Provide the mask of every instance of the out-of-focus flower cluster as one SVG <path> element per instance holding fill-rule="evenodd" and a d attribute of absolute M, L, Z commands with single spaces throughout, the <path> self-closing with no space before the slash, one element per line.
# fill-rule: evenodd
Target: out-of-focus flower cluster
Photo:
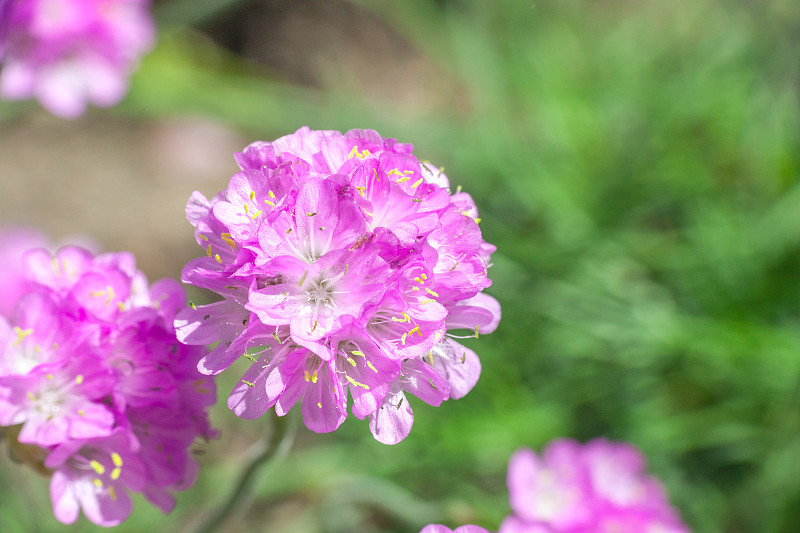
<path fill-rule="evenodd" d="M 67 524 L 76 520 L 80 510 L 94 523 L 106 526 L 118 524 L 131 513 L 130 492 L 140 492 L 166 512 L 175 504 L 171 491 L 181 490 L 193 483 L 197 466 L 188 449 L 197 437 L 213 437 L 205 409 L 215 401 L 214 381 L 198 372 L 195 365 L 207 350 L 178 343 L 173 326 L 174 314 L 186 304 L 182 287 L 174 280 L 162 280 L 150 286 L 128 252 L 95 256 L 80 247 L 65 247 L 53 256 L 42 248 L 26 252 L 23 268 L 28 292 L 21 296 L 11 317 L 0 317 L 0 421 L 14 458 L 51 477 L 51 496 L 56 517 Z"/>
<path fill-rule="evenodd" d="M 481 527 L 473 525 L 467 525 L 461 526 L 453 530 L 442 525 L 438 524 L 431 524 L 423 528 L 419 533 L 489 533 L 487 530 Z"/>
<path fill-rule="evenodd" d="M 42 234 L 30 228 L 21 227 L 0 227 L 0 316 L 8 318 L 12 313 L 16 305 L 22 296 L 30 290 L 30 285 L 26 279 L 24 269 L 23 256 L 29 250 L 35 248 L 44 248 L 49 247 L 49 242 Z"/>
<path fill-rule="evenodd" d="M 100 106 L 112 106 L 119 102 L 127 91 L 129 75 L 137 68 L 139 57 L 153 46 L 155 35 L 154 24 L 148 10 L 150 0 L 0 0 L 0 60 L 2 64 L 0 75 L 0 95 L 6 99 L 17 100 L 35 97 L 51 113 L 67 118 L 73 118 L 83 113 L 88 103 Z"/>
<path fill-rule="evenodd" d="M 509 462 L 508 481 L 511 507 L 514 513 L 501 524 L 500 533 L 690 533 L 670 504 L 664 489 L 656 479 L 647 475 L 645 458 L 636 448 L 624 443 L 613 443 L 600 438 L 582 445 L 569 439 L 561 439 L 551 443 L 540 456 L 528 449 L 517 450 Z"/>
<path fill-rule="evenodd" d="M 495 330 L 501 314 L 498 302 L 480 291 L 491 285 L 486 272 L 494 247 L 482 240 L 477 210 L 470 196 L 458 190 L 452 195 L 443 171 L 411 155 L 412 146 L 383 138 L 373 130 L 315 131 L 303 128 L 273 142 L 255 142 L 235 157 L 242 171 L 232 176 L 228 188 L 209 200 L 197 191 L 188 202 L 187 215 L 206 254 L 184 267 L 183 281 L 217 292 L 224 300 L 180 312 L 176 324 L 181 341 L 191 344 L 220 343 L 199 365 L 202 372 L 216 375 L 242 356 L 253 363 L 231 394 L 227 405 L 240 417 L 257 418 L 273 407 L 282 417 L 300 400 L 305 425 L 315 432 L 335 431 L 347 416 L 348 396 L 352 396 L 352 412 L 359 420 L 368 417 L 370 430 L 378 441 L 393 445 L 408 435 L 414 418 L 404 393 L 410 393 L 433 405 L 464 396 L 475 385 L 481 371 L 477 354 L 458 343 L 450 332 L 461 329 L 469 337 Z"/>

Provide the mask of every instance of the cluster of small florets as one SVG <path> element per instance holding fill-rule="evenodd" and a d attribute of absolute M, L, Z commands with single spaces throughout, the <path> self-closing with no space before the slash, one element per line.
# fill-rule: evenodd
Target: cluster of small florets
<path fill-rule="evenodd" d="M 220 343 L 198 367 L 206 374 L 218 374 L 242 356 L 253 363 L 231 394 L 227 405 L 243 418 L 256 418 L 272 407 L 282 417 L 299 401 L 306 426 L 317 433 L 336 430 L 347 416 L 348 396 L 352 397 L 351 411 L 359 420 L 369 416 L 369 428 L 378 441 L 394 445 L 408 435 L 414 418 L 404 393 L 410 393 L 433 405 L 464 396 L 475 385 L 481 369 L 477 355 L 446 333 L 463 328 L 468 337 L 493 331 L 499 320 L 499 303 L 480 292 L 491 284 L 486 272 L 494 247 L 482 240 L 474 201 L 462 191 L 451 194 L 447 177 L 437 168 L 412 156 L 412 146 L 383 138 L 373 130 L 315 131 L 305 128 L 272 142 L 256 142 L 235 156 L 242 171 L 233 176 L 228 188 L 209 201 L 197 191 L 190 199 L 186 213 L 207 256 L 191 261 L 183 270 L 183 281 L 215 291 L 224 300 L 180 312 L 176 324 L 181 341 L 192 344 Z"/>
<path fill-rule="evenodd" d="M 419 533 L 489 533 L 487 530 L 481 527 L 473 525 L 466 525 L 458 527 L 454 530 L 439 524 L 432 524 L 424 527 Z"/>
<path fill-rule="evenodd" d="M 155 27 L 148 10 L 150 0 L 0 0 L 0 59 L 3 65 L 0 75 L 0 95 L 7 99 L 16 100 L 36 97 L 49 112 L 71 119 L 84 112 L 87 102 L 104 107 L 117 104 L 127 91 L 128 77 L 136 67 L 139 57 L 152 46 L 155 38 Z"/>
<path fill-rule="evenodd" d="M 195 366 L 206 350 L 178 343 L 173 326 L 174 314 L 186 304 L 183 289 L 175 280 L 162 280 L 150 286 L 129 253 L 118 253 L 95 256 L 80 247 L 64 247 L 54 257 L 42 248 L 26 253 L 24 267 L 29 291 L 21 297 L 11 317 L 0 317 L 0 421 L 11 444 L 11 455 L 51 477 L 51 496 L 56 517 L 67 524 L 76 520 L 80 510 L 94 523 L 106 526 L 118 524 L 131 513 L 130 492 L 140 492 L 165 511 L 170 511 L 175 501 L 170 491 L 185 489 L 193 482 L 197 466 L 188 449 L 197 437 L 212 437 L 205 409 L 215 401 L 214 381 L 198 372 Z"/>
<path fill-rule="evenodd" d="M 624 443 L 612 443 L 600 438 L 582 445 L 569 439 L 561 439 L 551 443 L 539 457 L 530 449 L 517 450 L 509 462 L 508 481 L 511 507 L 514 513 L 501 524 L 500 533 L 690 533 L 670 504 L 664 489 L 656 479 L 647 475 L 645 457 L 634 447 Z"/>
<path fill-rule="evenodd" d="M 24 254 L 30 249 L 50 247 L 50 243 L 41 233 L 31 228 L 20 226 L 18 227 L 6 227 L 0 228 L 0 316 L 10 317 L 16 305 L 22 296 L 30 290 L 30 285 L 26 280 L 23 261 Z"/>

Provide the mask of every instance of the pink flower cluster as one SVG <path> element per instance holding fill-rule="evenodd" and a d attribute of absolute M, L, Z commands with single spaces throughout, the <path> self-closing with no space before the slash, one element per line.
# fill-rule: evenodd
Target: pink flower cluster
<path fill-rule="evenodd" d="M 502 523 L 499 533 L 690 533 L 670 504 L 665 491 L 657 480 L 647 475 L 645 458 L 636 448 L 624 443 L 612 443 L 600 438 L 582 445 L 567 438 L 551 442 L 540 457 L 530 449 L 517 450 L 509 462 L 508 479 L 511 506 L 514 513 Z"/>
<path fill-rule="evenodd" d="M 0 56 L 3 66 L 0 76 L 0 95 L 6 99 L 15 100 L 36 97 L 46 109 L 55 114 L 67 118 L 73 118 L 83 113 L 88 102 L 98 106 L 112 106 L 119 102 L 127 91 L 128 77 L 137 66 L 138 58 L 152 46 L 154 41 L 154 24 L 148 12 L 149 0 L 0 0 Z"/>
<path fill-rule="evenodd" d="M 423 528 L 419 533 L 489 533 L 487 530 L 481 527 L 473 525 L 467 525 L 461 526 L 453 530 L 450 529 L 445 526 L 438 524 L 431 524 Z"/>
<path fill-rule="evenodd" d="M 451 194 L 447 177 L 436 167 L 413 156 L 412 146 L 383 138 L 373 130 L 317 131 L 305 128 L 272 142 L 256 142 L 235 156 L 241 170 L 231 178 L 228 188 L 209 201 L 196 191 L 187 205 L 187 216 L 206 255 L 185 265 L 183 281 L 217 292 L 224 300 L 180 312 L 175 323 L 180 340 L 188 344 L 220 343 L 199 365 L 202 373 L 217 374 L 242 357 L 253 362 L 228 399 L 228 405 L 238 416 L 256 419 L 272 407 L 282 417 L 300 400 L 304 422 L 314 432 L 329 432 L 338 428 L 347 416 L 348 396 L 352 397 L 352 413 L 359 419 L 369 418 L 369 428 L 378 441 L 393 445 L 409 435 L 414 416 L 404 394 L 408 392 L 433 405 L 464 396 L 475 385 L 480 373 L 479 358 L 445 333 L 463 328 L 470 337 L 495 330 L 501 314 L 498 302 L 480 291 L 491 285 L 486 273 L 493 247 L 482 239 L 475 204 L 465 192 Z"/>
<path fill-rule="evenodd" d="M 25 274 L 23 262 L 23 256 L 29 249 L 40 248 L 49 246 L 48 240 L 40 233 L 33 229 L 25 227 L 5 227 L 0 229 L 0 316 L 8 318 L 11 314 L 22 296 L 30 290 L 30 285 L 25 278 Z M 2 0 L 0 0 L 0 9 L 2 9 Z"/>
<path fill-rule="evenodd" d="M 140 492 L 166 512 L 175 504 L 171 491 L 185 489 L 193 482 L 197 467 L 188 450 L 197 437 L 213 437 L 205 409 L 215 401 L 214 381 L 198 373 L 196 364 L 206 351 L 178 343 L 173 326 L 174 314 L 186 304 L 183 290 L 175 280 L 162 280 L 150 286 L 129 253 L 117 253 L 94 256 L 80 247 L 64 247 L 54 256 L 41 248 L 26 253 L 24 268 L 30 291 L 21 298 L 11 319 L 0 318 L 0 425 L 11 426 L 5 433 L 12 438 L 12 453 L 51 477 L 50 489 L 55 516 L 65 524 L 76 520 L 80 510 L 94 523 L 105 526 L 117 525 L 131 512 L 130 492 Z"/>

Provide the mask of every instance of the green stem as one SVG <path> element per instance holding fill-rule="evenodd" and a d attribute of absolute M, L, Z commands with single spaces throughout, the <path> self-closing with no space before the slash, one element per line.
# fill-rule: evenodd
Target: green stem
<path fill-rule="evenodd" d="M 279 459 L 285 456 L 291 447 L 294 439 L 295 429 L 294 424 L 290 424 L 285 418 L 276 416 L 268 439 L 264 435 L 254 446 L 250 453 L 251 459 L 245 463 L 244 467 L 235 484 L 233 490 L 224 503 L 206 520 L 202 522 L 194 532 L 199 533 L 211 533 L 222 530 L 219 528 L 241 504 L 244 498 L 249 492 L 255 480 L 259 468 L 274 458 Z"/>

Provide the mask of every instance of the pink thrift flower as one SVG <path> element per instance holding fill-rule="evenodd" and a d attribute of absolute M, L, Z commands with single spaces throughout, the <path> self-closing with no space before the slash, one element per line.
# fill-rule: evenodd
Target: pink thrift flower
<path fill-rule="evenodd" d="M 499 533 L 604 533 L 688 533 L 688 529 L 671 506 L 660 483 L 646 473 L 645 459 L 637 449 L 625 443 L 611 443 L 601 438 L 582 445 L 569 439 L 560 439 L 549 444 L 540 457 L 533 450 L 521 449 L 514 454 L 509 463 L 508 481 L 511 507 L 514 513 L 503 522 Z"/>
<path fill-rule="evenodd" d="M 36 97 L 48 111 L 65 118 L 74 118 L 84 113 L 87 103 L 103 107 L 116 105 L 127 92 L 128 77 L 136 68 L 140 56 L 152 47 L 154 40 L 154 24 L 148 12 L 149 0 L 6 0 L 0 6 L 0 59 L 3 65 L 0 74 L 0 95 L 5 99 L 16 100 Z"/>
<path fill-rule="evenodd" d="M 40 248 L 26 252 L 23 264 L 29 292 L 21 298 L 9 321 L 0 317 L 0 426 L 15 426 L 12 446 L 31 445 L 39 448 L 34 466 L 51 474 L 51 495 L 56 517 L 63 522 L 73 522 L 81 511 L 95 524 L 107 526 L 118 524 L 131 513 L 130 492 L 139 492 L 166 512 L 174 506 L 173 492 L 187 488 L 194 481 L 198 467 L 188 450 L 196 438 L 213 438 L 206 410 L 215 400 L 213 379 L 198 372 L 197 363 L 208 352 L 202 347 L 182 345 L 177 339 L 173 325 L 176 312 L 186 304 L 183 290 L 175 280 L 162 280 L 150 285 L 129 253 L 95 255 L 75 246 L 63 248 L 53 255 Z"/>
<path fill-rule="evenodd" d="M 218 293 L 223 301 L 180 311 L 175 324 L 181 341 L 193 345 L 219 344 L 201 360 L 199 370 L 210 375 L 220 373 L 242 356 L 253 363 L 229 397 L 228 405 L 238 416 L 256 419 L 272 407 L 282 417 L 299 401 L 306 426 L 317 433 L 336 430 L 350 411 L 359 419 L 369 418 L 369 428 L 378 441 L 393 445 L 409 435 L 414 416 L 404 394 L 410 393 L 433 405 L 466 395 L 478 380 L 481 365 L 476 354 L 454 340 L 451 331 L 466 330 L 468 337 L 495 330 L 501 314 L 498 302 L 480 291 L 492 284 L 486 274 L 494 247 L 482 240 L 475 204 L 464 192 L 451 195 L 446 175 L 412 155 L 412 146 L 383 138 L 373 130 L 317 131 L 305 128 L 272 142 L 255 142 L 235 156 L 241 170 L 231 178 L 228 188 L 209 200 L 196 191 L 187 204 L 187 215 L 207 256 L 191 261 L 183 270 L 183 281 Z"/>
<path fill-rule="evenodd" d="M 9 317 L 20 298 L 29 290 L 24 274 L 22 259 L 25 252 L 34 248 L 44 247 L 48 245 L 47 239 L 40 233 L 32 229 L 21 227 L 8 227 L 0 229 L 0 316 Z M 2 22 L 3 4 L 0 0 L 0 44 L 2 41 Z"/>
<path fill-rule="evenodd" d="M 489 533 L 487 530 L 481 527 L 473 525 L 467 525 L 461 526 L 453 530 L 450 529 L 445 526 L 437 524 L 430 524 L 422 529 L 419 533 Z"/>
<path fill-rule="evenodd" d="M 70 441 L 54 448 L 45 461 L 45 466 L 53 470 L 50 488 L 55 517 L 66 524 L 75 522 L 81 509 L 90 521 L 101 526 L 115 526 L 125 520 L 132 510 L 132 504 L 128 491 L 140 492 L 147 484 L 147 471 L 135 451 L 136 444 L 121 428 L 104 438 L 82 441 Z"/>

